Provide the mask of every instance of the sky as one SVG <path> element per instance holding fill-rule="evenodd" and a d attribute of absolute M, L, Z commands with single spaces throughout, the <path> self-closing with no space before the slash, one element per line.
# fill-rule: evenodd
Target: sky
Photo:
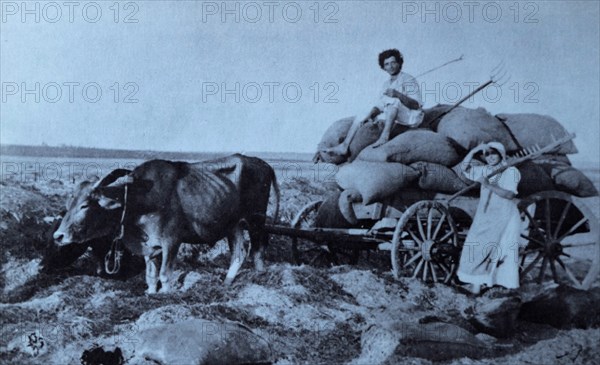
<path fill-rule="evenodd" d="M 0 71 L 2 98 L 0 105 L 0 144 L 43 144 L 174 151 L 263 152 L 313 152 L 323 132 L 335 120 L 369 111 L 388 75 L 379 68 L 376 55 L 384 49 L 398 48 L 405 55 L 404 71 L 415 76 L 463 55 L 463 59 L 418 78 L 426 108 L 440 103 L 451 104 L 490 78 L 492 70 L 501 62 L 510 79 L 503 86 L 490 87 L 463 104 L 467 107 L 484 107 L 492 113 L 539 113 L 553 116 L 578 137 L 574 140 L 580 152 L 573 160 L 600 161 L 600 6 L 598 1 L 451 2 L 395 1 L 298 1 L 294 2 L 180 1 L 58 1 L 0 1 Z"/>

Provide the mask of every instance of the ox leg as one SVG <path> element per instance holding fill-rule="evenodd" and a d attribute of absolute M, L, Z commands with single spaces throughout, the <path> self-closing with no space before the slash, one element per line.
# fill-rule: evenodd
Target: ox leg
<path fill-rule="evenodd" d="M 256 270 L 260 272 L 264 271 L 264 254 L 265 248 L 268 243 L 268 236 L 264 230 L 254 228 L 250 230 L 249 235 L 250 235 L 251 245 L 250 255 L 252 256 L 254 264 Z"/>
<path fill-rule="evenodd" d="M 163 248 L 162 253 L 162 260 L 160 272 L 160 278 L 161 286 L 160 293 L 168 293 L 172 291 L 172 277 L 173 269 L 177 253 L 180 245 L 176 243 L 175 244 L 169 245 L 167 249 Z"/>
<path fill-rule="evenodd" d="M 158 272 L 157 265 L 156 261 L 148 256 L 144 256 L 145 261 L 146 265 L 146 282 L 148 287 L 145 293 L 152 294 L 157 293 L 158 279 Z"/>
<path fill-rule="evenodd" d="M 245 259 L 247 254 L 246 250 L 244 246 L 244 238 L 243 231 L 240 225 L 241 224 L 237 224 L 228 235 L 228 240 L 230 244 L 230 247 L 233 246 L 233 250 L 231 252 L 231 261 L 230 265 L 225 281 L 225 286 L 231 285 L 243 263 Z"/>

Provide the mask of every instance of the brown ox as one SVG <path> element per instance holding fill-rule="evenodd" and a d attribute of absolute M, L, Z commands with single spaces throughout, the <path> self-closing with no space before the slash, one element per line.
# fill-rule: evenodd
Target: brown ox
<path fill-rule="evenodd" d="M 170 292 L 174 259 L 181 243 L 214 243 L 222 238 L 227 237 L 232 253 L 231 263 L 225 281 L 227 285 L 233 281 L 246 256 L 242 229 L 247 227 L 251 240 L 251 251 L 257 270 L 263 270 L 262 254 L 267 243 L 267 237 L 264 228 L 271 185 L 276 193 L 278 206 L 279 194 L 273 169 L 265 162 L 257 158 L 235 155 L 224 158 L 192 164 L 160 160 L 147 161 L 128 174 L 126 170 L 115 170 L 93 186 L 78 192 L 60 226 L 54 234 L 55 241 L 60 245 L 81 242 L 104 235 L 114 229 L 115 225 L 122 225 L 124 234 L 122 240 L 130 251 L 145 256 L 148 293 L 155 293 L 160 279 L 161 292 Z M 159 272 L 157 266 L 159 256 L 163 256 Z M 116 179 L 126 176 L 121 183 Z"/>

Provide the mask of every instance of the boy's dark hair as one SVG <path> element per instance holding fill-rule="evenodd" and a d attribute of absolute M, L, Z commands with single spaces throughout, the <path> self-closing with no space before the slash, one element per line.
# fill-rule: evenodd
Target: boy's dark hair
<path fill-rule="evenodd" d="M 378 57 L 379 64 L 382 69 L 384 69 L 384 63 L 385 59 L 387 59 L 393 56 L 399 64 L 400 66 L 400 70 L 402 69 L 403 61 L 403 57 L 399 50 L 395 49 L 389 49 L 380 53 Z"/>

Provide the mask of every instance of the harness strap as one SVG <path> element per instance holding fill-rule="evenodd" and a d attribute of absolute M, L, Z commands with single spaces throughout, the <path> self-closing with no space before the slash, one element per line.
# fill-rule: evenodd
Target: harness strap
<path fill-rule="evenodd" d="M 120 222 L 120 231 L 119 236 L 112 241 L 111 248 L 105 257 L 105 270 L 108 274 L 112 275 L 118 273 L 120 269 L 121 259 L 123 255 L 123 250 L 120 246 L 121 241 L 124 236 L 124 222 L 126 215 L 127 205 L 128 189 L 128 185 L 126 184 L 124 189 L 123 209 Z"/>

